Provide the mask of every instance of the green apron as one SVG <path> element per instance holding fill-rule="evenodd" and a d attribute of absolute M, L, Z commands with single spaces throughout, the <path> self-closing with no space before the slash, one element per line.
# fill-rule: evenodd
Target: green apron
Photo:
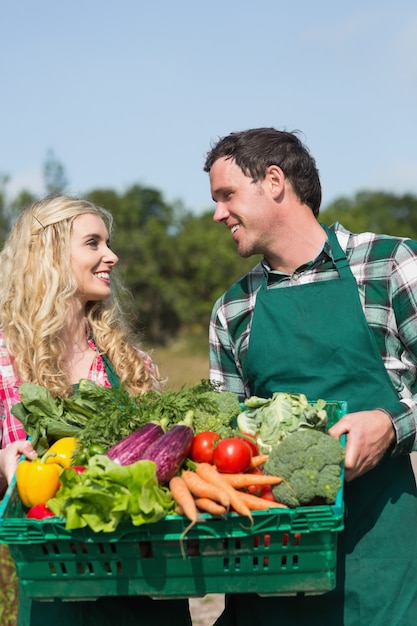
<path fill-rule="evenodd" d="M 231 595 L 226 600 L 226 609 L 215 626 L 305 626 L 414 626 L 417 618 L 417 492 L 409 455 L 392 458 L 388 453 L 375 469 L 345 485 L 346 525 L 338 540 L 337 586 L 334 591 L 317 596 L 261 597 L 255 594 Z M 334 232 L 327 230 L 339 278 L 332 280 L 286 288 L 267 289 L 266 281 L 257 297 L 251 329 L 247 359 L 243 365 L 245 379 L 252 381 L 251 394 L 267 398 L 277 391 L 304 393 L 309 399 L 346 400 L 349 412 L 388 407 L 399 399 L 385 368 L 373 334 L 367 324 L 362 308 L 356 282 Z"/>
<path fill-rule="evenodd" d="M 19 603 L 18 626 L 47 626 L 51 624 L 63 626 L 191 626 L 191 618 L 187 599 L 158 600 L 143 596 L 111 597 L 101 597 L 96 600 L 82 601 L 63 601 L 59 599 L 52 601 L 33 601 L 25 596 L 22 586 L 19 584 Z M 116 387 L 120 386 L 120 380 L 113 366 L 107 356 L 103 354 L 103 359 L 108 379 L 111 386 Z M 75 392 L 79 385 L 75 385 Z"/>

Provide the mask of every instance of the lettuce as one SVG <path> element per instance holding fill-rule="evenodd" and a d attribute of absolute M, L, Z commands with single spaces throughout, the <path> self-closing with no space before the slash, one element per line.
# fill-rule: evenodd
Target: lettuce
<path fill-rule="evenodd" d="M 156 474 L 156 465 L 151 461 L 139 461 L 126 466 L 120 466 L 105 455 L 96 455 L 91 458 L 85 471 L 80 474 L 73 469 L 64 470 L 60 475 L 61 486 L 56 496 L 48 501 L 47 506 L 57 515 L 66 518 L 66 528 L 70 530 L 87 527 L 96 532 L 113 532 L 121 521 L 129 519 L 136 526 L 158 521 L 166 515 L 175 512 L 175 503 L 168 489 L 159 485 Z"/>

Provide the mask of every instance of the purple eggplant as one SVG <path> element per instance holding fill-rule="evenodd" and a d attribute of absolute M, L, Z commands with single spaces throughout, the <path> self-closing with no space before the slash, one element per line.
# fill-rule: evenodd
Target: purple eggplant
<path fill-rule="evenodd" d="M 177 424 L 148 447 L 142 456 L 142 460 L 149 460 L 155 462 L 157 477 L 160 483 L 165 484 L 177 473 L 184 459 L 188 456 L 194 436 L 194 432 L 191 427 L 181 424 Z"/>
<path fill-rule="evenodd" d="M 157 423 L 149 422 L 112 446 L 106 453 L 109 458 L 123 466 L 131 464 L 141 459 L 145 451 L 157 440 L 164 435 L 164 429 Z"/>

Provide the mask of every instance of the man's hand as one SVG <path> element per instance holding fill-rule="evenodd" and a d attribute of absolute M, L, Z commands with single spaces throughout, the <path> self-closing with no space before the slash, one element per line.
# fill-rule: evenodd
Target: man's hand
<path fill-rule="evenodd" d="M 387 450 L 395 441 L 395 431 L 391 420 L 387 414 L 381 410 L 373 410 L 346 414 L 327 432 L 332 436 L 339 439 L 342 434 L 346 434 L 345 471 L 345 478 L 348 482 L 374 468 L 382 458 Z"/>

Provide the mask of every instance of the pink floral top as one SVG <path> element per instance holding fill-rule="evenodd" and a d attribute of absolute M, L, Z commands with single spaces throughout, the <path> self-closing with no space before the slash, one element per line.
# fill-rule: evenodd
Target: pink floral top
<path fill-rule="evenodd" d="M 0 329 L 0 449 L 12 442 L 21 439 L 26 439 L 26 434 L 20 421 L 10 412 L 13 405 L 19 403 L 21 398 L 18 390 L 20 383 L 13 366 L 13 359 L 6 348 L 3 332 Z M 111 387 L 102 356 L 98 353 L 94 359 L 88 375 L 88 379 L 100 385 Z M 148 354 L 140 353 L 147 367 L 151 370 L 156 368 Z M 92 339 L 88 338 L 89 346 L 96 350 L 96 347 Z"/>

